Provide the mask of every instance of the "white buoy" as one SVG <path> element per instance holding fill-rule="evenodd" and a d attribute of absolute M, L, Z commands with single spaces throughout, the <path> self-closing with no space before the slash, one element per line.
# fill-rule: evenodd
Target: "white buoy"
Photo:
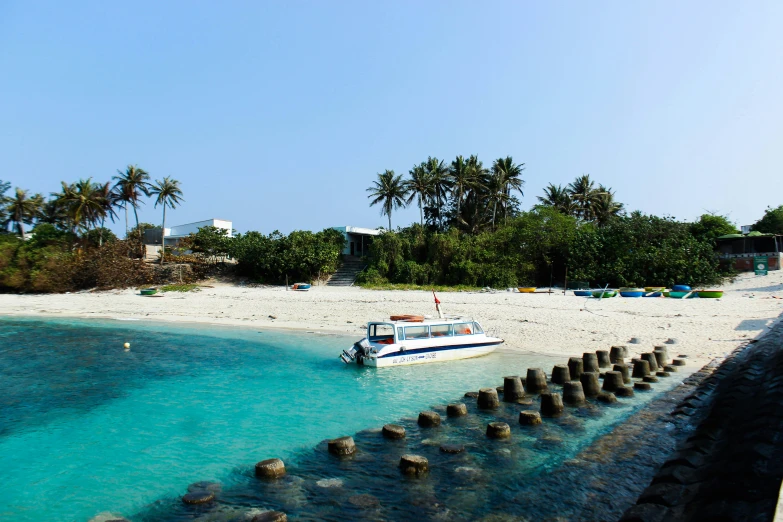
<path fill-rule="evenodd" d="M 126 342 L 125 344 L 124 342 L 124 348 L 126 351 L 130 349 L 130 343 Z"/>

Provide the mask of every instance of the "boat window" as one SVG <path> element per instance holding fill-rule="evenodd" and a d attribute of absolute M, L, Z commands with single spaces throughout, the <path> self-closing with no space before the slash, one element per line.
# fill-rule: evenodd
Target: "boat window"
<path fill-rule="evenodd" d="M 429 328 L 426 326 L 414 326 L 410 327 L 405 327 L 405 340 L 420 339 L 424 339 L 429 338 Z"/>
<path fill-rule="evenodd" d="M 371 324 L 369 327 L 369 338 L 370 342 L 385 343 L 394 343 L 394 330 L 393 326 L 386 324 Z"/>
<path fill-rule="evenodd" d="M 433 325 L 429 328 L 431 328 L 431 337 L 452 336 L 453 334 L 452 324 L 447 324 L 445 325 Z"/>
<path fill-rule="evenodd" d="M 483 334 L 484 332 L 481 326 L 476 322 L 474 322 L 474 333 L 477 334 Z"/>
<path fill-rule="evenodd" d="M 469 335 L 473 333 L 473 323 L 456 323 L 454 326 L 455 335 Z"/>

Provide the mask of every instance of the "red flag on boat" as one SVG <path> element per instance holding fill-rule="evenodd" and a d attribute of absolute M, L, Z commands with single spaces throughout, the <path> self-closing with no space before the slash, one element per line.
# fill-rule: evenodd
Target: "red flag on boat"
<path fill-rule="evenodd" d="M 433 290 L 433 294 L 435 301 L 436 304 L 440 304 L 441 303 L 437 297 L 434 291 Z"/>

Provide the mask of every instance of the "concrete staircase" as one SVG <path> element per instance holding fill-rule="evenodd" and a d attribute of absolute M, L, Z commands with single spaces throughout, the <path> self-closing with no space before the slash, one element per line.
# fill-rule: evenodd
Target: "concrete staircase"
<path fill-rule="evenodd" d="M 365 263 L 358 257 L 347 255 L 343 255 L 343 264 L 331 277 L 327 282 L 326 286 L 338 287 L 341 286 L 352 286 L 357 276 L 365 266 Z"/>

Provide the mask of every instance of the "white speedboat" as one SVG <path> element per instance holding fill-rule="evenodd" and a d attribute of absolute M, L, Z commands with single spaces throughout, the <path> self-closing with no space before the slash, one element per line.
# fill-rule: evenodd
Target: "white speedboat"
<path fill-rule="evenodd" d="M 399 366 L 471 358 L 489 354 L 505 341 L 499 338 L 488 336 L 478 322 L 471 319 L 460 317 L 433 319 L 426 319 L 421 316 L 392 316 L 389 321 L 369 322 L 367 328 L 367 337 L 357 342 L 349 349 L 343 351 L 340 357 L 345 363 L 381 367 Z"/>

